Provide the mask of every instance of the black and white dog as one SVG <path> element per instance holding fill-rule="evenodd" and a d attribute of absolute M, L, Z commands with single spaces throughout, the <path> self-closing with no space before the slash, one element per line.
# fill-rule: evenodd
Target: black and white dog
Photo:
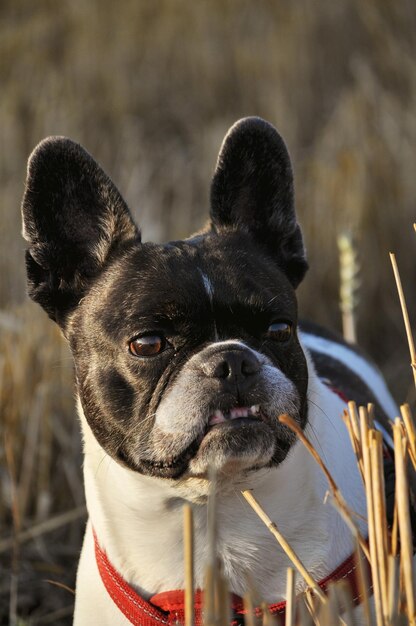
<path fill-rule="evenodd" d="M 144 243 L 117 188 L 85 150 L 66 138 L 46 138 L 31 155 L 23 207 L 24 236 L 28 244 L 26 260 L 30 295 L 58 323 L 70 345 L 74 359 L 85 455 L 84 472 L 89 519 L 77 577 L 75 624 L 167 624 L 177 620 L 179 609 L 166 613 L 168 592 L 184 588 L 182 525 L 184 501 L 193 503 L 195 523 L 196 586 L 202 589 L 206 556 L 208 470 L 215 467 L 218 478 L 218 553 L 233 592 L 242 596 L 250 576 L 262 597 L 274 604 L 284 599 L 288 559 L 241 496 L 240 490 L 250 488 L 318 582 L 331 575 L 353 550 L 352 535 L 334 508 L 323 502 L 327 487 L 323 474 L 293 434 L 276 419 L 282 412 L 290 415 L 314 442 L 351 508 L 365 517 L 365 498 L 354 455 L 341 417 L 346 397 L 361 402 L 375 401 L 380 412 L 393 417 L 398 411 L 378 371 L 358 351 L 311 326 L 299 329 L 295 289 L 308 270 L 301 232 L 295 216 L 291 163 L 283 140 L 271 125 L 256 117 L 238 121 L 225 137 L 212 182 L 210 222 L 203 231 L 185 240 L 162 244 Z M 297 589 L 306 587 L 299 576 Z M 359 521 L 365 535 L 365 521 Z"/>

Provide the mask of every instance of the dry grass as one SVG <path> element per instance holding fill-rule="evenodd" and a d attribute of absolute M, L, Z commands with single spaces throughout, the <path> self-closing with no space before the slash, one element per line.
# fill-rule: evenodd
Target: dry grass
<path fill-rule="evenodd" d="M 1 399 L 0 446 L 0 528 L 0 571 L 13 574 L 11 581 L 9 575 L 0 576 L 0 624 L 19 624 L 17 617 L 30 616 L 30 624 L 50 623 L 59 624 L 62 610 L 66 607 L 66 617 L 72 615 L 74 596 L 64 589 L 53 588 L 47 579 L 73 588 L 85 517 L 83 488 L 82 483 L 79 426 L 75 411 L 72 391 L 73 379 L 72 359 L 62 338 L 35 305 L 29 305 L 0 312 L 0 395 Z"/>
<path fill-rule="evenodd" d="M 415 602 L 413 548 L 409 501 L 409 488 L 407 476 L 407 460 L 416 444 L 413 420 L 406 406 L 407 419 L 402 421 L 398 416 L 392 426 L 394 435 L 394 457 L 396 477 L 395 508 L 395 522 L 390 530 L 387 522 L 383 464 L 383 443 L 381 434 L 373 425 L 371 416 L 366 407 L 360 407 L 358 414 L 354 403 L 350 403 L 349 410 L 345 412 L 345 420 L 349 425 L 352 446 L 357 452 L 357 461 L 362 472 L 367 501 L 368 541 L 362 542 L 354 520 L 355 514 L 347 508 L 343 499 L 317 451 L 291 418 L 282 415 L 279 419 L 292 429 L 315 459 L 325 474 L 334 499 L 333 503 L 348 524 L 357 540 L 356 561 L 360 565 L 358 577 L 362 608 L 358 623 L 349 586 L 342 581 L 332 584 L 326 596 L 284 538 L 250 490 L 241 492 L 255 512 L 271 532 L 305 582 L 306 590 L 295 597 L 293 579 L 293 570 L 289 568 L 287 574 L 287 611 L 284 617 L 272 617 L 256 592 L 250 589 L 244 597 L 247 623 L 251 626 L 263 624 L 293 626 L 355 626 L 359 623 L 368 626 L 414 626 L 416 622 L 416 607 Z M 212 565 L 207 567 L 207 579 L 216 593 L 205 593 L 205 624 L 209 626 L 222 624 L 230 613 L 229 598 L 221 590 L 228 587 L 221 575 L 221 562 L 213 570 Z M 185 567 L 192 570 L 193 554 L 189 547 L 192 542 L 192 532 L 188 516 L 185 531 L 186 543 L 188 547 L 185 553 Z M 369 592 L 368 580 L 361 565 L 363 557 L 361 546 L 370 565 L 373 592 Z M 216 532 L 210 536 L 211 549 L 215 556 Z M 186 592 L 189 597 L 192 591 L 192 579 L 188 579 Z M 215 514 L 214 493 L 210 501 L 211 515 Z M 186 616 L 188 626 L 193 626 L 188 612 Z M 221 605 L 215 598 L 219 596 L 226 599 Z M 370 607 L 370 601 L 374 601 L 374 612 Z"/>

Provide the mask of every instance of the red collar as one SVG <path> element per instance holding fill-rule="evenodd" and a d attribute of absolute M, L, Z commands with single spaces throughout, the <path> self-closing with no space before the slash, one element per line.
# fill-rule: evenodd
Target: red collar
<path fill-rule="evenodd" d="M 140 597 L 137 592 L 133 590 L 112 565 L 105 552 L 99 545 L 95 531 L 93 531 L 94 537 L 96 562 L 103 583 L 109 595 L 122 613 L 134 626 L 155 626 L 181 624 L 185 623 L 184 602 L 184 591 L 180 590 L 163 592 L 155 595 L 147 601 Z M 349 583 L 354 603 L 359 604 L 362 599 L 356 573 L 357 565 L 355 561 L 355 555 L 351 555 L 328 576 L 319 582 L 321 589 L 326 592 L 329 584 L 343 579 Z M 237 626 L 242 623 L 245 612 L 242 599 L 237 595 L 231 594 L 231 602 L 233 614 L 231 626 Z M 194 604 L 195 608 L 194 622 L 195 626 L 202 626 L 203 593 L 197 589 L 195 596 Z M 282 601 L 268 606 L 272 615 L 285 616 L 286 602 Z M 261 608 L 254 609 L 259 617 L 262 613 Z M 367 567 L 368 580 L 371 580 L 369 568 Z M 363 567 L 367 566 L 367 562 L 363 557 Z M 370 583 L 370 593 L 373 587 Z"/>

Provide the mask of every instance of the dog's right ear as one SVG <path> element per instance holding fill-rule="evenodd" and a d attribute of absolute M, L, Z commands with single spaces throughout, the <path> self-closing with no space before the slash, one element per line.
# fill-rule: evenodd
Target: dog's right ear
<path fill-rule="evenodd" d="M 29 158 L 26 188 L 22 204 L 23 234 L 29 245 L 26 254 L 26 260 L 29 295 L 45 309 L 50 317 L 63 326 L 67 315 L 85 294 L 94 278 L 99 274 L 111 258 L 133 242 L 140 242 L 140 232 L 132 220 L 127 206 L 114 184 L 90 155 L 79 145 L 64 137 L 50 137 L 40 143 Z"/>

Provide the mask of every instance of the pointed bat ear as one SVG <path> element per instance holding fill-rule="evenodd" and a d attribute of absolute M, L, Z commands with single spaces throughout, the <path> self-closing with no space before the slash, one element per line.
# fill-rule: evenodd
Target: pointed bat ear
<path fill-rule="evenodd" d="M 297 222 L 294 206 L 293 175 L 289 155 L 283 140 L 274 127 L 260 118 L 250 117 L 236 122 L 227 133 L 220 151 L 211 189 L 211 220 L 213 229 L 219 232 L 229 229 L 242 230 L 249 233 L 267 249 L 295 287 L 301 282 L 308 267 L 300 228 Z"/>
<path fill-rule="evenodd" d="M 89 288 L 93 279 L 100 273 L 110 260 L 129 244 L 140 241 L 140 232 L 132 220 L 127 206 L 114 184 L 90 155 L 79 145 L 64 137 L 50 137 L 41 142 L 30 156 L 24 197 L 22 205 L 23 235 L 28 243 L 26 259 L 29 295 L 45 309 L 51 318 L 63 325 L 66 316 L 77 304 Z"/>

